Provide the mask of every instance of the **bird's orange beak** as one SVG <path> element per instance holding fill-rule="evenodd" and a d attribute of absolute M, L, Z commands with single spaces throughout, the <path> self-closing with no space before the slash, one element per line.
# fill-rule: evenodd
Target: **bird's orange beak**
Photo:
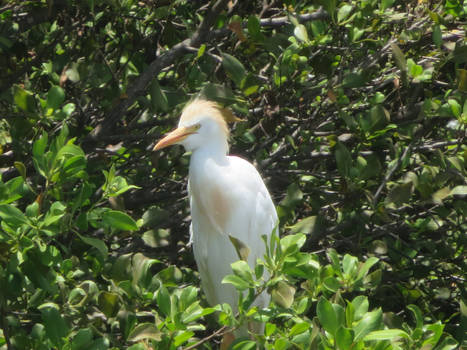
<path fill-rule="evenodd" d="M 183 140 L 190 135 L 196 132 L 197 128 L 196 126 L 193 126 L 189 127 L 180 127 L 172 131 L 165 136 L 165 137 L 158 141 L 158 143 L 154 146 L 153 151 L 156 151 L 177 143 Z"/>

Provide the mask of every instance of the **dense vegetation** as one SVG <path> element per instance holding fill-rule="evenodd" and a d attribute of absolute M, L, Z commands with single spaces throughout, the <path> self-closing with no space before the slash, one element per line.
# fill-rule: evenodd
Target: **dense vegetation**
<path fill-rule="evenodd" d="M 224 331 L 252 318 L 266 322 L 266 334 L 238 340 L 234 349 L 252 349 L 258 344 L 268 349 L 453 349 L 467 345 L 467 234 L 467 145 L 467 44 L 465 39 L 467 7 L 461 0 L 236 1 L 68 0 L 29 1 L 0 0 L 0 349 L 137 349 L 216 348 Z M 175 126 L 184 103 L 199 94 L 232 108 L 243 121 L 232 126 L 231 151 L 253 161 L 264 177 L 278 208 L 281 236 L 268 243 L 268 254 L 253 272 L 243 261 L 233 264 L 233 275 L 226 279 L 243 292 L 239 315 L 233 315 L 228 305 L 209 306 L 204 299 L 188 239 L 189 210 L 186 196 L 187 154 L 178 146 L 155 155 L 150 151 L 156 139 Z M 257 290 L 268 288 L 273 301 L 267 310 L 248 308 Z M 271 281 L 260 279 L 264 268 L 271 270 Z"/>

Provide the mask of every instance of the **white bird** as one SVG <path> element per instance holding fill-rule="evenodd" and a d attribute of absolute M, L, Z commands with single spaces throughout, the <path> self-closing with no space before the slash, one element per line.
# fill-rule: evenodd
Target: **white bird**
<path fill-rule="evenodd" d="M 235 312 L 237 311 L 238 293 L 232 285 L 221 282 L 225 275 L 232 274 L 231 264 L 239 259 L 229 235 L 243 242 L 250 250 L 247 263 L 253 269 L 258 258 L 262 258 L 265 253 L 265 246 L 261 236 L 266 235 L 269 239 L 277 224 L 278 219 L 275 207 L 268 191 L 260 175 L 253 165 L 241 158 L 227 155 L 229 134 L 227 123 L 236 119 L 230 110 L 222 108 L 213 102 L 196 98 L 184 108 L 177 128 L 168 134 L 155 145 L 154 150 L 158 150 L 173 144 L 182 144 L 187 151 L 192 151 L 189 169 L 188 188 L 192 219 L 190 230 L 194 254 L 201 280 L 202 287 L 208 301 L 212 306 L 221 303 L 229 303 Z M 265 307 L 269 304 L 270 296 L 264 292 L 255 299 L 254 306 Z M 262 332 L 263 326 L 255 327 L 255 331 Z"/>

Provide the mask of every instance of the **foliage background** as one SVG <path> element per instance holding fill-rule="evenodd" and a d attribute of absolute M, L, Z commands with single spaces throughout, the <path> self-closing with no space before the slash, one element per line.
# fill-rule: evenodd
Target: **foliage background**
<path fill-rule="evenodd" d="M 12 1 L 0 1 L 0 219 L 0 347 L 7 349 L 46 349 L 171 348 L 197 346 L 201 348 L 215 347 L 224 326 L 236 324 L 227 307 L 209 308 L 198 291 L 199 282 L 188 238 L 189 211 L 185 191 L 188 157 L 179 146 L 156 155 L 149 151 L 156 140 L 175 125 L 182 106 L 197 93 L 231 107 L 244 121 L 233 126 L 230 150 L 254 162 L 264 177 L 278 208 L 283 238 L 266 263 L 277 278 L 266 285 L 240 263 L 234 273 L 238 289 L 270 288 L 274 302 L 268 311 L 242 311 L 240 319 L 260 316 L 267 321 L 266 334 L 255 339 L 267 348 L 451 349 L 466 344 L 466 199 L 467 49 L 465 38 L 467 5 L 458 0 L 434 1 L 361 0 L 343 1 L 194 1 L 72 0 Z M 236 347 L 249 349 L 256 343 L 243 339 Z"/>

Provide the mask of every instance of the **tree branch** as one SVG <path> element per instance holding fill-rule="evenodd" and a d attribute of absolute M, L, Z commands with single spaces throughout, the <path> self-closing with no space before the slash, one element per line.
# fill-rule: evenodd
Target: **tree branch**
<path fill-rule="evenodd" d="M 309 21 L 325 19 L 329 16 L 327 12 L 320 7 L 316 12 L 297 15 L 297 20 L 301 23 Z M 270 18 L 266 18 L 260 19 L 260 25 L 263 26 L 279 27 L 291 23 L 288 16 L 282 16 L 284 17 Z"/>
<path fill-rule="evenodd" d="M 113 128 L 116 122 L 127 111 L 140 95 L 144 92 L 151 81 L 161 70 L 169 66 L 184 54 L 191 51 L 195 47 L 199 47 L 202 43 L 207 42 L 213 39 L 228 35 L 231 31 L 226 28 L 210 31 L 219 13 L 227 6 L 228 0 L 218 0 L 209 11 L 195 33 L 189 38 L 179 43 L 152 61 L 146 71 L 139 76 L 128 89 L 126 93 L 127 97 L 107 114 L 103 122 L 96 126 L 89 136 L 95 140 L 104 134 L 108 134 Z M 308 21 L 323 19 L 328 17 L 328 13 L 321 8 L 317 12 L 297 15 L 297 20 L 301 23 Z M 279 27 L 290 23 L 289 19 L 286 15 L 282 17 L 261 19 L 259 24 L 263 26 Z"/>
<path fill-rule="evenodd" d="M 165 52 L 151 63 L 146 71 L 141 74 L 134 82 L 132 86 L 127 91 L 127 97 L 119 104 L 111 110 L 102 123 L 96 126 L 94 130 L 90 133 L 91 138 L 96 139 L 104 133 L 109 133 L 109 130 L 112 130 L 116 122 L 145 90 L 153 78 L 164 68 L 170 65 L 186 52 L 188 47 L 197 47 L 203 43 L 208 38 L 209 29 L 213 24 L 218 15 L 227 4 L 229 0 L 218 0 L 207 13 L 204 19 L 192 37 L 181 42 Z"/>

